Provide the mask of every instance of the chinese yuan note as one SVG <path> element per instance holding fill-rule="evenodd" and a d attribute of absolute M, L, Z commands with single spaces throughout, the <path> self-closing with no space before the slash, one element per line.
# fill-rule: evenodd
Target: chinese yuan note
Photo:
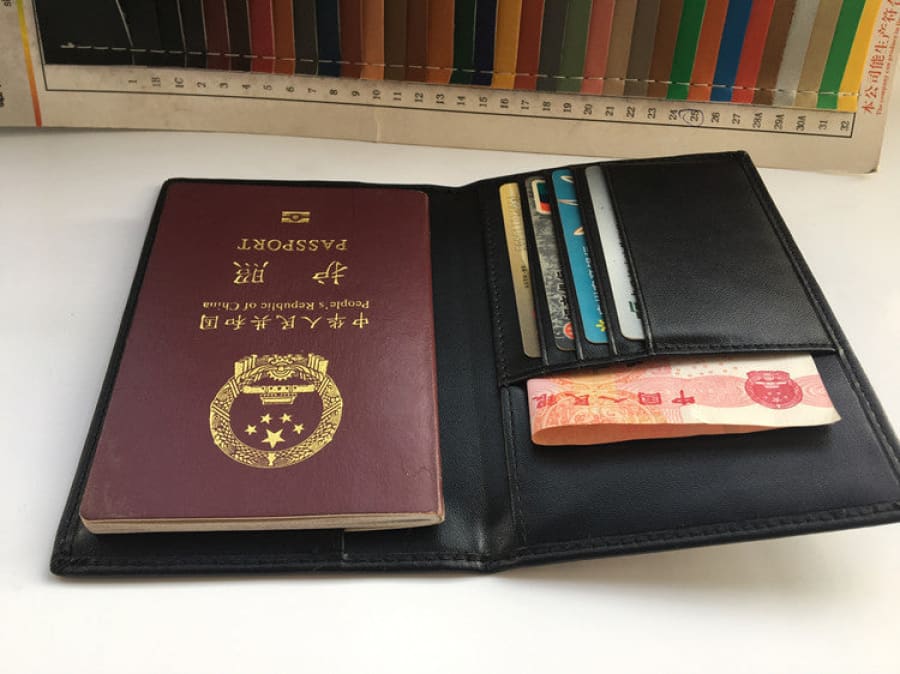
<path fill-rule="evenodd" d="M 530 380 L 527 384 L 532 441 L 540 445 L 573 445 L 606 444 L 637 439 L 666 438 L 716 434 L 744 433 L 777 428 L 826 425 L 840 420 L 812 359 L 808 354 L 750 356 L 660 359 L 639 364 Z"/>

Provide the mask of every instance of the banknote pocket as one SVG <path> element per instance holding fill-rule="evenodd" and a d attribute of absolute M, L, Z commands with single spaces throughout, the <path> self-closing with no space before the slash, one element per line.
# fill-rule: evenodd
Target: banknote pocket
<path fill-rule="evenodd" d="M 786 351 L 834 351 L 834 346 L 811 299 L 811 291 L 800 272 L 802 262 L 764 189 L 746 165 L 750 160 L 734 161 L 734 154 L 663 163 L 650 161 L 611 163 L 602 166 L 623 245 L 632 272 L 646 340 L 646 351 L 651 355 Z"/>
<path fill-rule="evenodd" d="M 755 522 L 778 526 L 787 519 L 809 521 L 810 513 L 821 512 L 828 518 L 849 505 L 898 499 L 898 487 L 890 454 L 885 454 L 884 435 L 871 423 L 871 409 L 842 353 L 817 354 L 814 363 L 842 419 L 834 425 L 771 429 L 764 432 L 632 440 L 594 445 L 537 446 L 531 439 L 528 389 L 522 383 L 501 388 L 501 406 L 508 446 L 511 505 L 520 546 L 531 548 L 557 544 L 609 547 L 612 551 L 627 552 L 633 544 L 668 541 L 741 528 L 738 523 Z M 631 407 L 639 416 L 631 419 L 637 424 L 645 414 Z"/>

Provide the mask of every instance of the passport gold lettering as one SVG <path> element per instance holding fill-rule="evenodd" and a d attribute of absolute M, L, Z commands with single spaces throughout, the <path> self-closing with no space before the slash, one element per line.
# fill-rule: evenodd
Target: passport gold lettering
<path fill-rule="evenodd" d="M 362 329 L 370 324 L 368 311 L 374 306 L 370 298 L 351 298 L 318 301 L 294 299 L 250 301 L 210 300 L 200 302 L 196 326 L 200 331 L 207 332 L 227 331 L 234 332 L 243 330 L 260 331 L 274 330 L 303 331 L 339 330 L 346 325 Z"/>
<path fill-rule="evenodd" d="M 219 309 L 227 311 L 238 311 L 240 307 L 240 302 L 222 301 L 204 301 L 202 304 L 202 308 L 207 309 Z"/>
<path fill-rule="evenodd" d="M 209 315 L 204 313 L 200 315 L 198 327 L 200 331 L 209 331 L 228 330 L 235 332 L 246 329 L 251 331 L 284 330 L 300 330 L 320 331 L 326 327 L 335 330 L 342 329 L 346 323 L 362 330 L 370 324 L 371 318 L 362 310 L 350 317 L 335 309 L 334 314 L 274 314 L 276 315 L 255 313 L 251 316 L 240 313 L 224 317 L 218 314 Z M 324 317 L 326 323 L 321 323 Z M 363 306 L 359 304 L 351 306 Z"/>
<path fill-rule="evenodd" d="M 209 330 L 214 330 L 218 329 L 219 315 L 209 316 L 203 314 L 201 316 L 199 329 L 204 331 Z"/>
<path fill-rule="evenodd" d="M 314 303 L 306 301 L 295 301 L 273 302 L 265 301 L 260 303 L 260 309 L 268 311 L 274 310 L 279 311 L 286 309 L 297 309 L 314 310 Z"/>
<path fill-rule="evenodd" d="M 276 320 L 280 321 L 282 330 L 293 330 L 295 326 L 296 315 L 286 316 L 280 314 L 276 315 Z"/>
<path fill-rule="evenodd" d="M 264 284 L 264 272 L 269 263 L 267 260 L 261 264 L 257 263 L 239 263 L 234 260 L 233 264 L 236 268 L 233 283 L 238 285 L 245 284 Z"/>
<path fill-rule="evenodd" d="M 326 251 L 348 251 L 348 239 L 292 239 L 242 238 L 235 250 L 246 251 L 269 252 L 316 252 L 321 250 Z"/>
<path fill-rule="evenodd" d="M 333 301 L 335 300 L 329 302 L 329 308 L 342 308 L 355 307 L 367 309 L 370 307 L 370 300 L 354 300 L 344 299 L 346 300 Z"/>
<path fill-rule="evenodd" d="M 344 277 L 348 267 L 335 260 L 329 263 L 325 270 L 319 271 L 312 275 L 312 279 L 321 285 L 325 285 L 330 282 L 336 285 L 340 285 L 340 279 Z"/>

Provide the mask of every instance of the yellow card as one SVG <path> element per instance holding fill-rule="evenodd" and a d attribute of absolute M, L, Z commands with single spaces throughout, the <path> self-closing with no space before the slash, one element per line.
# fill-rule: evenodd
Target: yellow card
<path fill-rule="evenodd" d="M 528 357 L 537 358 L 541 355 L 530 273 L 530 266 L 527 249 L 519 188 L 516 183 L 508 183 L 500 186 L 500 198 L 517 311 L 524 352 Z"/>

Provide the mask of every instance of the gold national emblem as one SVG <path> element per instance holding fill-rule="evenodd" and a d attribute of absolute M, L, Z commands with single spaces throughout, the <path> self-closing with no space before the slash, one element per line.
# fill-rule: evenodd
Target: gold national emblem
<path fill-rule="evenodd" d="M 215 443 L 225 455 L 242 464 L 258 468 L 282 468 L 302 462 L 318 452 L 331 441 L 341 421 L 343 404 L 340 392 L 327 371 L 328 361 L 317 355 L 290 354 L 286 355 L 251 355 L 234 362 L 234 375 L 219 389 L 210 406 L 210 432 Z M 272 421 L 293 422 L 292 416 L 286 412 L 280 415 L 275 412 L 276 406 L 286 409 L 293 404 L 298 395 L 316 392 L 322 404 L 318 423 L 310 433 L 305 434 L 303 424 L 291 423 L 275 431 Z M 232 405 L 242 395 L 259 396 L 259 401 L 267 411 L 260 417 L 259 432 L 256 424 L 249 424 L 244 432 L 250 442 L 258 437 L 260 444 L 268 444 L 267 448 L 253 447 L 238 436 L 232 427 Z M 277 445 L 290 441 L 283 437 L 284 432 L 300 441 L 281 448 Z"/>

